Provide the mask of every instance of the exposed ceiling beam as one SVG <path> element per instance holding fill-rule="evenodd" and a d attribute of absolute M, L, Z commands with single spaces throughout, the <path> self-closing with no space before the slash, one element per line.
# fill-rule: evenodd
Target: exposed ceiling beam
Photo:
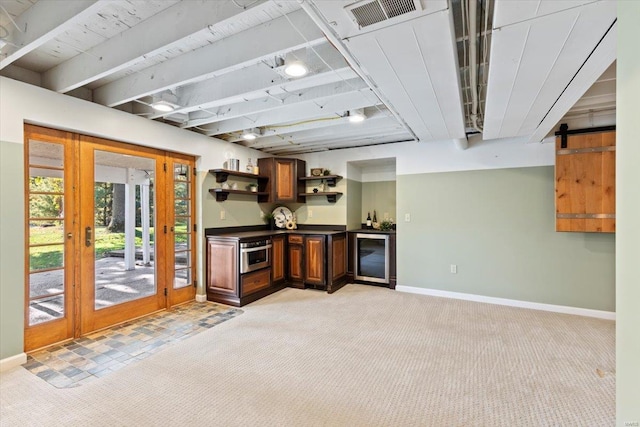
<path fill-rule="evenodd" d="M 286 105 L 249 117 L 238 118 L 205 126 L 203 130 L 207 136 L 218 135 L 271 124 L 310 119 L 335 113 L 338 115 L 349 109 L 369 107 L 380 102 L 370 89 L 343 93 L 338 95 L 299 104 Z"/>
<path fill-rule="evenodd" d="M 575 76 L 566 89 L 557 100 L 529 138 L 528 142 L 538 142 L 542 141 L 558 122 L 576 103 L 594 81 L 616 60 L 617 32 L 617 23 L 614 23 L 612 27 Z"/>
<path fill-rule="evenodd" d="M 109 106 L 115 105 L 157 92 L 195 83 L 226 74 L 263 61 L 273 62 L 274 58 L 305 47 L 318 45 L 325 41 L 321 33 L 313 24 L 303 11 L 297 11 L 285 16 L 233 35 L 209 45 L 168 60 L 102 86 L 95 91 L 96 102 Z"/>
<path fill-rule="evenodd" d="M 312 145 L 308 144 L 304 145 L 291 145 L 288 149 L 268 150 L 262 150 L 268 154 L 281 155 L 285 155 L 302 154 L 317 151 L 324 151 L 332 149 L 336 149 L 353 148 L 361 146 L 366 146 L 389 143 L 414 141 L 405 130 L 397 134 L 376 135 L 371 137 L 359 138 L 347 141 L 326 141 L 322 143 Z"/>
<path fill-rule="evenodd" d="M 14 31 L 3 40 L 7 43 L 3 49 L 2 58 L 0 62 L 0 70 L 56 37 L 78 23 L 83 21 L 86 17 L 97 12 L 106 5 L 106 0 L 58 0 L 56 1 L 39 1 L 16 18 Z"/>
<path fill-rule="evenodd" d="M 210 32 L 215 25 L 234 16 L 253 12 L 238 7 L 231 2 L 211 1 L 200 2 L 189 1 L 178 3 L 121 33 L 90 49 L 85 54 L 76 56 L 44 73 L 43 84 L 49 89 L 64 93 L 75 88 L 92 82 L 116 72 L 126 69 L 148 57 L 172 47 L 178 47 L 183 40 L 200 32 Z M 115 103 L 104 104 L 110 106 L 118 105 Z"/>
<path fill-rule="evenodd" d="M 366 84 L 359 79 L 351 79 L 350 81 L 338 82 L 311 88 L 304 91 L 289 93 L 283 97 L 279 98 L 274 96 L 235 104 L 221 108 L 218 114 L 207 118 L 202 119 L 190 120 L 186 127 L 203 125 L 260 113 L 283 106 L 303 103 L 315 100 L 317 98 L 324 98 L 344 93 L 352 93 L 367 88 Z"/>
<path fill-rule="evenodd" d="M 267 126 L 262 135 L 257 140 L 245 145 L 258 149 L 274 146 L 282 143 L 286 140 L 304 141 L 312 138 L 333 137 L 337 134 L 341 135 L 344 130 L 355 130 L 360 132 L 364 129 L 369 129 L 377 123 L 385 123 L 377 127 L 389 127 L 400 126 L 388 110 L 382 108 L 367 114 L 367 118 L 365 122 L 355 124 L 350 122 L 348 117 L 339 117 L 335 116 L 322 118 L 304 123 L 296 123 L 292 125 L 285 125 L 280 128 L 277 126 Z M 232 142 L 236 142 L 242 139 L 226 139 Z"/>
<path fill-rule="evenodd" d="M 408 137 L 410 136 L 395 120 L 391 122 L 387 121 L 381 121 L 376 124 L 367 124 L 367 128 L 359 127 L 355 127 L 360 125 L 348 124 L 343 124 L 330 129 L 334 132 L 314 135 L 307 133 L 306 137 L 282 139 L 276 143 L 260 148 L 272 152 L 291 145 L 310 146 L 337 143 L 357 139 L 369 138 L 371 137 L 403 134 Z M 251 148 L 257 148 L 253 145 L 247 145 Z"/>

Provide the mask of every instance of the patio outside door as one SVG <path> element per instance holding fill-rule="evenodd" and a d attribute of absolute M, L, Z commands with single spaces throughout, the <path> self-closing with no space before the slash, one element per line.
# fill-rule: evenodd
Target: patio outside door
<path fill-rule="evenodd" d="M 25 316 L 25 352 L 82 335 L 195 299 L 195 227 L 194 218 L 195 162 L 192 157 L 39 127 L 27 125 L 25 129 L 25 147 L 27 170 L 27 246 Z"/>

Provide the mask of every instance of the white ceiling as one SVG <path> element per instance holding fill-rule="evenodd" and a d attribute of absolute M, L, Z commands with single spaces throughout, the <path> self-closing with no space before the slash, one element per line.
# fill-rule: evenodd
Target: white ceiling
<path fill-rule="evenodd" d="M 539 0 L 374 0 L 397 7 L 416 9 L 360 29 L 348 12 L 353 0 L 56 0 L 0 0 L 0 74 L 127 112 L 258 149 L 270 154 L 285 155 L 403 141 L 464 140 L 470 131 L 470 94 L 476 91 L 479 122 L 470 132 L 482 132 L 485 139 L 521 136 L 540 141 L 565 117 L 615 107 L 615 34 L 616 4 L 610 1 L 571 0 L 550 2 Z M 284 75 L 278 61 L 286 57 L 304 61 L 311 72 L 295 80 Z M 477 22 L 478 51 L 491 54 L 469 62 L 470 22 Z M 176 105 L 172 113 L 159 113 L 149 104 L 162 98 Z M 368 120 L 358 124 L 348 122 L 347 111 L 363 108 Z M 241 133 L 250 128 L 260 135 L 252 142 L 242 140 Z M 475 19 L 468 18 L 474 9 L 478 11 Z"/>

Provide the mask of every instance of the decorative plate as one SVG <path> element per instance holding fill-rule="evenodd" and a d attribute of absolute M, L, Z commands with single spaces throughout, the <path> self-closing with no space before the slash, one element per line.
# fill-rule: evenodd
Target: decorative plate
<path fill-rule="evenodd" d="M 293 216 L 292 212 L 286 207 L 282 206 L 274 209 L 273 213 L 276 227 L 281 228 L 285 228 L 287 223 L 292 220 Z"/>

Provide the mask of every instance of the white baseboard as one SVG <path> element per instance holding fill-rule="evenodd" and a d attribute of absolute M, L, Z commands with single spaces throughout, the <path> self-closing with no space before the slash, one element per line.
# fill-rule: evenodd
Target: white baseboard
<path fill-rule="evenodd" d="M 456 292 L 406 286 L 399 285 L 395 287 L 397 291 L 425 295 L 438 297 L 458 299 L 477 302 L 501 305 L 546 311 L 591 317 L 609 320 L 616 320 L 616 313 L 591 309 L 540 303 L 525 301 L 508 299 Z"/>
<path fill-rule="evenodd" d="M 0 373 L 10 369 L 21 365 L 27 363 L 27 357 L 26 353 L 22 353 L 0 360 Z"/>
<path fill-rule="evenodd" d="M 205 295 L 197 294 L 195 298 L 196 301 L 199 302 L 206 302 L 207 300 L 207 296 Z"/>

